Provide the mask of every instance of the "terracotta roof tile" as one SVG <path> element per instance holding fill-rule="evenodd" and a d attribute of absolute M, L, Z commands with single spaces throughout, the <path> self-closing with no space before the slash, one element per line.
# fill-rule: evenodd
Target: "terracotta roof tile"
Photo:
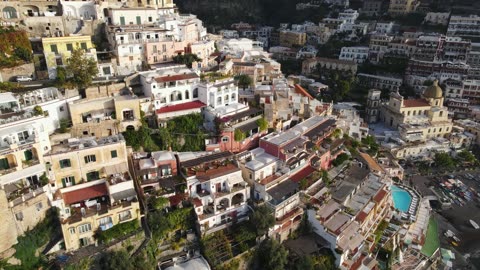
<path fill-rule="evenodd" d="M 309 165 L 308 166 L 299 171 L 290 177 L 291 180 L 298 183 L 299 182 L 304 178 L 312 174 L 312 173 L 316 170 Z"/>
<path fill-rule="evenodd" d="M 199 101 L 191 101 L 193 102 L 188 102 L 176 105 L 162 107 L 156 111 L 157 114 L 173 112 L 178 111 L 189 110 L 194 109 L 198 109 L 206 106 L 205 104 Z"/>
<path fill-rule="evenodd" d="M 295 87 L 295 91 L 300 94 L 307 97 L 312 100 L 314 99 L 313 96 L 310 95 L 303 87 L 298 84 L 295 84 L 294 87 Z"/>
<path fill-rule="evenodd" d="M 358 213 L 356 217 L 356 220 L 360 222 L 361 223 L 363 223 L 368 215 L 368 214 L 362 211 Z"/>
<path fill-rule="evenodd" d="M 63 198 L 66 205 L 70 205 L 71 204 L 81 202 L 86 200 L 108 195 L 108 191 L 107 187 L 105 183 L 101 183 L 101 184 L 96 185 L 76 190 L 68 192 L 63 193 Z"/>
<path fill-rule="evenodd" d="M 378 203 L 378 202 L 382 201 L 384 197 L 389 193 L 383 189 L 381 190 L 374 196 L 373 200 Z"/>
<path fill-rule="evenodd" d="M 367 164 L 370 169 L 375 171 L 384 172 L 384 171 L 377 162 L 377 161 L 372 158 L 369 154 L 360 152 L 359 154 L 361 157 Z"/>

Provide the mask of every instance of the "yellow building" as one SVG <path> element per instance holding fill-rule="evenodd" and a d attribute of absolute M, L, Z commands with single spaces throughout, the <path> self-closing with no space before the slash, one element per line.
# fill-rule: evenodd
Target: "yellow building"
<path fill-rule="evenodd" d="M 52 150 L 44 156 L 44 160 L 49 171 L 49 177 L 51 181 L 55 181 L 55 188 L 63 188 L 77 184 L 109 177 L 113 174 L 126 172 L 128 171 L 126 146 L 125 141 L 121 134 L 97 139 L 91 137 L 79 139 L 73 138 L 66 140 L 67 141 L 52 146 Z"/>
<path fill-rule="evenodd" d="M 60 208 L 60 215 L 66 250 L 73 250 L 95 243 L 93 236 L 97 230 L 106 230 L 119 223 L 139 219 L 140 211 L 133 180 L 128 171 L 127 156 L 125 141 L 121 135 L 117 135 L 96 139 L 92 138 L 76 139 L 70 139 L 60 144 L 53 145 L 50 153 L 46 154 L 44 158 L 48 168 L 51 180 L 55 182 L 51 184 L 53 190 L 57 189 L 54 196 L 52 205 Z"/>
<path fill-rule="evenodd" d="M 304 46 L 306 42 L 306 33 L 302 32 L 292 31 L 280 31 L 279 36 L 280 47 L 281 46 L 287 47 L 300 46 Z"/>
<path fill-rule="evenodd" d="M 402 139 L 407 142 L 424 141 L 431 138 L 441 137 L 445 137 L 452 132 L 453 123 L 448 117 L 448 109 L 442 105 L 444 100 L 442 90 L 438 85 L 438 81 L 434 81 L 433 85 L 426 89 L 421 99 L 405 99 L 397 92 L 393 92 L 390 96 L 390 101 L 382 106 L 380 118 L 386 126 L 398 130 Z"/>
<path fill-rule="evenodd" d="M 87 56 L 92 58 L 97 62 L 96 50 L 91 40 L 91 36 L 67 36 L 63 37 L 58 37 L 42 38 L 42 42 L 44 54 L 46 62 L 48 73 L 50 79 L 56 79 L 56 70 L 57 66 L 62 66 L 66 65 L 67 61 L 70 56 L 72 51 L 76 49 L 81 49 L 85 50 Z"/>
<path fill-rule="evenodd" d="M 388 11 L 391 15 L 404 15 L 409 13 L 414 12 L 420 3 L 419 1 L 413 0 L 390 0 L 390 3 Z"/>
<path fill-rule="evenodd" d="M 72 127 L 71 129 L 72 137 L 96 136 L 97 138 L 101 137 L 114 135 L 125 131 L 128 129 L 138 129 L 141 125 L 140 103 L 138 98 L 128 95 L 123 96 L 108 97 L 93 99 L 84 99 L 69 103 L 69 108 L 72 121 Z"/>
<path fill-rule="evenodd" d="M 134 189 L 132 180 L 116 181 L 102 179 L 61 189 L 54 197 L 54 202 L 60 210 L 60 217 L 63 236 L 66 250 L 70 251 L 96 243 L 94 236 L 97 231 L 104 231 L 124 222 L 139 222 L 140 216 L 140 209 L 138 200 Z"/>

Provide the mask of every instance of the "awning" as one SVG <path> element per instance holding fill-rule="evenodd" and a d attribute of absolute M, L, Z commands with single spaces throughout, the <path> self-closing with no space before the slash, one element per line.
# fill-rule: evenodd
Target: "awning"
<path fill-rule="evenodd" d="M 6 174 L 7 175 L 0 176 L 0 183 L 3 185 L 15 182 L 17 181 L 33 175 L 41 175 L 46 170 L 44 164 L 37 164 L 21 170 Z"/>
<path fill-rule="evenodd" d="M 122 200 L 131 198 L 136 197 L 136 193 L 135 189 L 131 188 L 133 189 L 124 190 L 119 192 L 113 193 L 112 192 L 111 196 L 116 203 L 116 201 L 120 201 Z"/>
<path fill-rule="evenodd" d="M 122 174 L 126 172 L 128 172 L 128 167 L 127 163 L 121 163 L 119 164 L 112 165 L 110 166 L 106 166 L 105 169 L 105 174 L 110 175 L 118 174 Z"/>
<path fill-rule="evenodd" d="M 87 200 L 104 196 L 108 195 L 108 191 L 107 187 L 105 183 L 100 184 L 68 192 L 63 193 L 63 198 L 66 205 L 69 205 L 75 203 L 81 202 Z"/>

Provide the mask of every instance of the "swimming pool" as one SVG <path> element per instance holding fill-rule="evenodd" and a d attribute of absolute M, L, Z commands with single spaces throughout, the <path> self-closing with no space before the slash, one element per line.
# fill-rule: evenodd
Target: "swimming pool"
<path fill-rule="evenodd" d="M 403 212 L 408 212 L 412 199 L 412 197 L 409 192 L 397 186 L 392 185 L 392 188 L 391 188 L 394 205 L 395 208 Z"/>

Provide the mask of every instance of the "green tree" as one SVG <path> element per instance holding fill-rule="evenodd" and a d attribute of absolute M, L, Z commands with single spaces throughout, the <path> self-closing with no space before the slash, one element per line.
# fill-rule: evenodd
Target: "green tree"
<path fill-rule="evenodd" d="M 336 128 L 332 133 L 333 138 L 340 138 L 341 134 L 342 134 L 342 130 L 338 128 Z"/>
<path fill-rule="evenodd" d="M 65 270 L 90 270 L 92 267 L 93 261 L 91 258 L 87 257 L 82 259 L 78 262 L 74 264 L 68 264 L 65 268 Z"/>
<path fill-rule="evenodd" d="M 297 260 L 293 267 L 294 270 L 314 270 L 315 268 L 315 263 L 312 257 L 313 256 L 305 255 Z"/>
<path fill-rule="evenodd" d="M 308 187 L 308 180 L 305 178 L 304 178 L 300 180 L 299 185 L 300 190 L 306 190 Z"/>
<path fill-rule="evenodd" d="M 258 265 L 260 269 L 271 270 L 284 270 L 287 264 L 288 260 L 288 251 L 280 243 L 273 239 L 266 239 L 261 243 L 256 252 L 256 260 Z"/>
<path fill-rule="evenodd" d="M 246 137 L 245 131 L 244 133 L 243 131 L 239 129 L 235 129 L 234 133 L 234 137 L 235 141 L 239 141 L 237 142 L 243 141 Z"/>
<path fill-rule="evenodd" d="M 153 199 L 152 204 L 153 208 L 157 210 L 163 209 L 164 208 L 169 205 L 169 200 L 167 198 L 163 197 L 157 197 Z"/>
<path fill-rule="evenodd" d="M 37 105 L 35 107 L 34 105 L 33 111 L 35 116 L 43 115 L 44 113 L 43 108 Z"/>
<path fill-rule="evenodd" d="M 466 150 L 464 150 L 459 153 L 458 152 L 457 159 L 461 162 L 472 163 L 476 163 L 477 161 L 476 157 L 470 152 Z"/>
<path fill-rule="evenodd" d="M 23 47 L 16 47 L 14 51 L 14 55 L 20 59 L 26 62 L 31 62 L 33 58 L 33 54 L 32 51 L 27 48 Z"/>
<path fill-rule="evenodd" d="M 99 265 L 101 269 L 110 270 L 131 270 L 135 269 L 134 265 L 132 260 L 127 259 L 125 259 L 130 257 L 126 250 L 123 249 L 116 251 L 108 251 L 102 254 L 99 261 Z"/>
<path fill-rule="evenodd" d="M 185 64 L 187 67 L 192 68 L 192 66 L 193 62 L 197 62 L 202 61 L 196 54 L 185 54 L 181 55 L 178 55 L 173 57 L 173 61 L 176 63 L 181 64 Z"/>
<path fill-rule="evenodd" d="M 259 127 L 260 131 L 264 131 L 268 129 L 268 121 L 263 117 L 259 119 L 256 122 Z"/>
<path fill-rule="evenodd" d="M 343 154 L 338 155 L 335 160 L 332 161 L 332 165 L 336 167 L 342 164 L 349 159 L 349 156 L 345 153 L 341 153 Z"/>
<path fill-rule="evenodd" d="M 59 124 L 60 128 L 59 126 L 59 132 L 62 133 L 66 133 L 68 130 L 69 124 L 70 126 L 70 121 L 68 119 L 64 118 L 62 119 L 60 119 Z"/>
<path fill-rule="evenodd" d="M 234 77 L 234 78 L 237 82 L 237 85 L 243 89 L 244 90 L 249 87 L 253 85 L 253 81 L 251 77 L 245 74 L 241 74 Z"/>
<path fill-rule="evenodd" d="M 256 231 L 259 236 L 265 235 L 268 231 L 270 227 L 273 227 L 275 223 L 275 219 L 271 210 L 268 206 L 264 205 L 263 205 L 256 207 L 253 212 L 250 213 L 250 221 L 253 226 L 255 226 Z"/>
<path fill-rule="evenodd" d="M 331 179 L 329 177 L 328 171 L 324 170 L 322 170 L 322 181 L 328 186 L 330 185 L 331 181 Z"/>
<path fill-rule="evenodd" d="M 435 165 L 438 169 L 447 170 L 453 169 L 455 167 L 455 163 L 448 153 L 440 152 L 442 153 L 436 153 L 434 157 L 434 161 Z"/>
<path fill-rule="evenodd" d="M 93 78 L 98 74 L 98 70 L 96 61 L 92 58 L 86 55 L 84 49 L 75 49 L 67 60 L 66 70 L 68 79 L 76 88 L 80 89 L 84 89 L 91 85 Z"/>

